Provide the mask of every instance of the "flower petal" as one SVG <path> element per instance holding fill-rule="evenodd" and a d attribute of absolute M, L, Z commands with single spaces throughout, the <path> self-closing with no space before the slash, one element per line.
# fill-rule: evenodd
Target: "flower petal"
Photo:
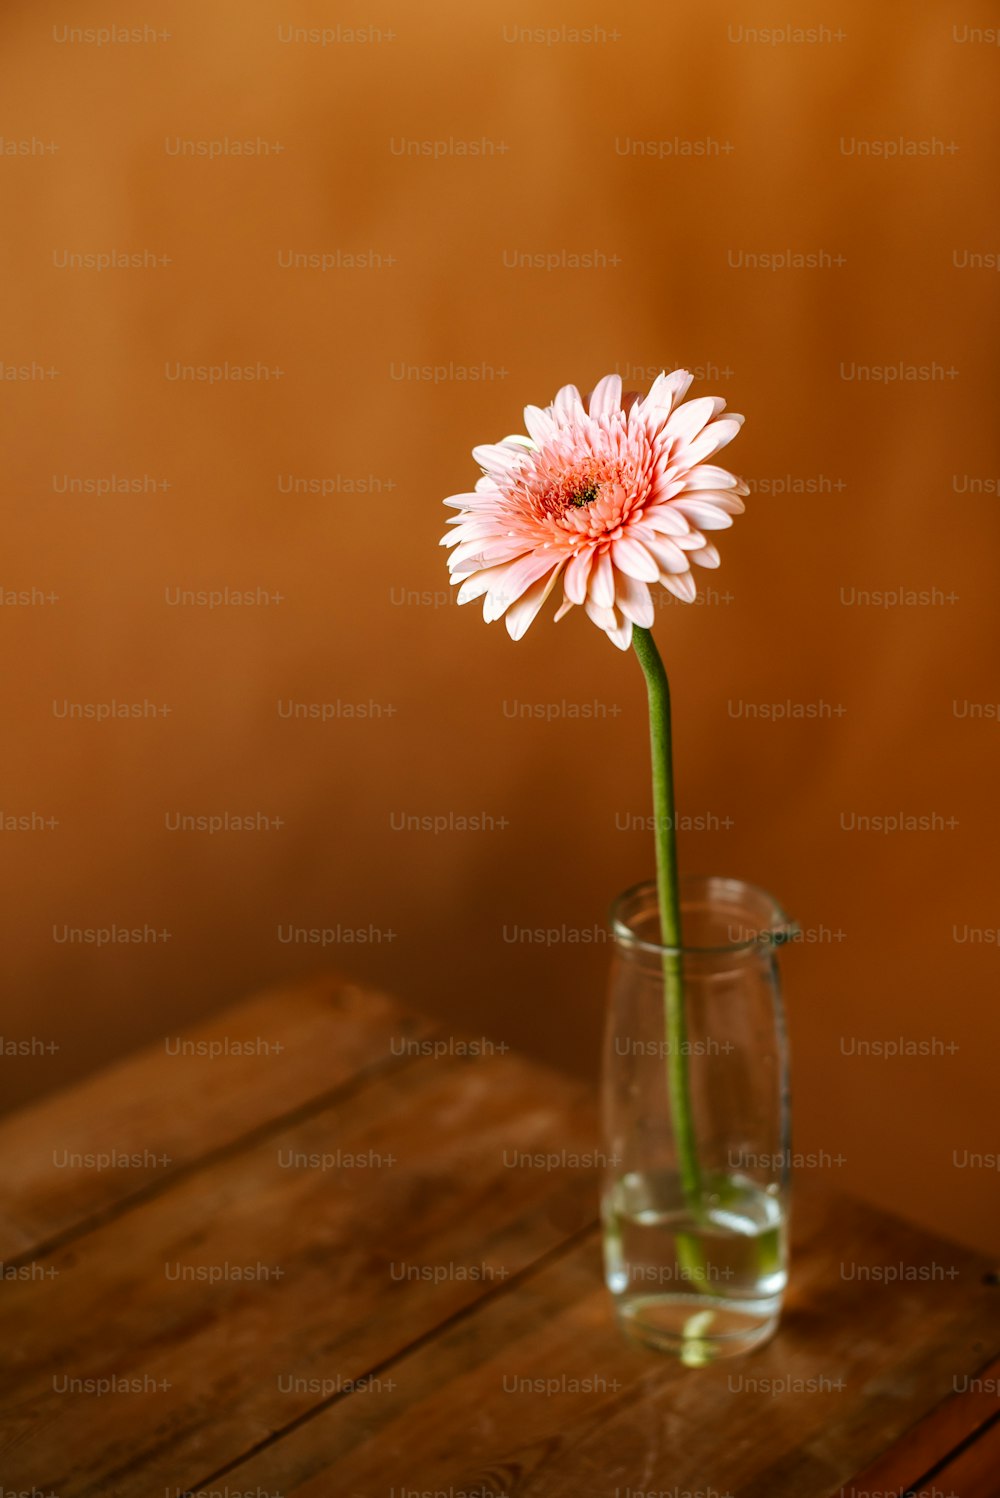
<path fill-rule="evenodd" d="M 684 602 L 693 602 L 698 594 L 695 582 L 689 571 L 682 574 L 664 575 L 661 581 L 666 588 Z"/>
<path fill-rule="evenodd" d="M 730 442 L 738 433 L 745 419 L 741 415 L 729 414 L 710 423 L 679 455 L 686 465 L 700 464 Z"/>
<path fill-rule="evenodd" d="M 521 539 L 496 538 L 491 540 L 470 540 L 457 547 L 448 560 L 449 570 L 454 574 L 468 575 L 482 567 L 508 563 L 525 554 L 525 542 Z"/>
<path fill-rule="evenodd" d="M 655 617 L 655 610 L 647 583 L 619 573 L 616 579 L 616 605 L 623 616 L 641 627 L 648 628 L 652 627 Z"/>
<path fill-rule="evenodd" d="M 657 562 L 657 580 L 662 580 L 662 573 L 679 574 L 690 569 L 687 555 L 674 540 L 663 536 L 659 536 L 647 542 L 648 549 Z"/>
<path fill-rule="evenodd" d="M 720 564 L 721 559 L 718 549 L 711 543 L 697 550 L 688 553 L 689 560 L 705 568 L 717 568 Z"/>
<path fill-rule="evenodd" d="M 658 427 L 683 400 L 693 381 L 693 375 L 686 370 L 678 369 L 669 374 L 662 372 L 655 379 L 641 405 L 641 413 L 649 424 L 656 421 Z"/>
<path fill-rule="evenodd" d="M 658 580 L 660 568 L 653 554 L 639 538 L 627 535 L 612 544 L 611 553 L 615 569 L 638 581 L 653 582 Z"/>
<path fill-rule="evenodd" d="M 600 379 L 589 397 L 589 415 L 594 418 L 611 415 L 621 410 L 622 384 L 621 375 L 611 374 Z"/>
<path fill-rule="evenodd" d="M 519 444 L 511 443 L 509 438 L 502 443 L 480 445 L 474 448 L 472 454 L 473 458 L 490 478 L 503 480 L 518 470 L 528 454 L 525 448 Z"/>
<path fill-rule="evenodd" d="M 717 397 L 702 397 L 681 405 L 674 410 L 661 432 L 661 441 L 668 439 L 686 444 L 691 442 L 706 425 L 725 408 L 725 401 Z"/>
<path fill-rule="evenodd" d="M 588 596 L 598 608 L 611 608 L 614 600 L 614 569 L 609 552 L 605 550 L 595 557 L 588 588 Z"/>
<path fill-rule="evenodd" d="M 676 509 L 685 515 L 692 524 L 703 530 L 715 530 L 729 528 L 733 524 L 731 514 L 727 512 L 727 507 L 717 503 L 713 503 L 698 497 L 685 494 L 670 502 Z"/>
<path fill-rule="evenodd" d="M 616 618 L 613 607 L 596 605 L 589 596 L 584 605 L 585 611 L 590 619 L 602 629 L 613 628 L 616 624 Z"/>
<path fill-rule="evenodd" d="M 450 546 L 462 541 L 492 537 L 509 534 L 502 529 L 500 519 L 495 515 L 485 515 L 466 514 L 452 517 L 446 522 L 456 528 L 446 534 L 440 544 Z"/>
<path fill-rule="evenodd" d="M 608 634 L 609 639 L 623 651 L 631 644 L 632 620 L 620 620 L 614 608 L 597 606 L 588 598 L 585 608 L 589 618 Z"/>
<path fill-rule="evenodd" d="M 685 491 L 677 495 L 671 507 L 685 504 L 690 500 L 700 504 L 708 504 L 731 515 L 744 513 L 746 507 L 740 494 L 735 489 L 726 491 L 697 490 L 692 493 Z"/>
<path fill-rule="evenodd" d="M 559 426 L 567 426 L 584 418 L 586 414 L 579 391 L 575 385 L 570 384 L 563 387 L 558 391 L 550 409 L 554 418 Z"/>
<path fill-rule="evenodd" d="M 477 508 L 485 507 L 489 503 L 499 499 L 499 491 L 492 489 L 490 500 L 481 492 L 458 494 L 444 499 L 443 503 L 447 506 L 458 509 Z"/>
<path fill-rule="evenodd" d="M 506 612 L 505 623 L 510 637 L 516 641 L 522 638 L 549 595 L 559 575 L 560 568 L 556 567 L 548 578 L 542 578 L 531 586 Z"/>
<path fill-rule="evenodd" d="M 506 570 L 507 563 L 502 566 L 484 569 L 467 578 L 459 588 L 457 596 L 457 603 L 461 605 L 480 597 L 497 581 L 501 573 Z M 456 583 L 459 579 L 453 576 L 452 581 Z"/>
<path fill-rule="evenodd" d="M 699 464 L 687 473 L 685 481 L 685 488 L 692 489 L 724 490 L 733 488 L 742 489 L 746 488 L 737 477 L 723 468 L 708 464 Z"/>
<path fill-rule="evenodd" d="M 517 560 L 509 563 L 502 570 L 502 574 L 492 583 L 484 601 L 484 618 L 489 623 L 501 617 L 511 605 L 515 602 L 540 578 L 559 565 L 559 558 L 550 553 L 530 552 Z"/>
<path fill-rule="evenodd" d="M 609 640 L 623 651 L 628 650 L 632 642 L 633 624 L 632 620 L 623 618 L 616 626 L 616 628 L 606 630 Z"/>
<path fill-rule="evenodd" d="M 682 535 L 688 533 L 689 527 L 684 517 L 669 503 L 652 506 L 644 511 L 641 526 L 656 532 L 669 535 Z"/>
<path fill-rule="evenodd" d="M 595 554 L 593 548 L 586 548 L 572 557 L 566 568 L 564 576 L 564 590 L 566 598 L 573 604 L 583 604 L 587 595 L 587 587 L 591 569 Z"/>
<path fill-rule="evenodd" d="M 558 429 L 557 425 L 550 411 L 531 405 L 524 407 L 524 418 L 525 426 L 532 439 L 540 446 L 554 436 Z"/>

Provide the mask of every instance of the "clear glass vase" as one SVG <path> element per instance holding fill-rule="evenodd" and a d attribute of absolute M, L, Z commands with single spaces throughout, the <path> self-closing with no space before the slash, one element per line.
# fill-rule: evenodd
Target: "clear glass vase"
<path fill-rule="evenodd" d="M 682 948 L 662 947 L 655 883 L 641 884 L 621 896 L 611 911 L 614 947 L 602 1082 L 605 1173 L 602 1202 L 606 1280 L 626 1332 L 694 1366 L 746 1351 L 767 1339 L 777 1327 L 786 1280 L 790 1146 L 787 1048 L 775 953 L 797 931 L 770 895 L 742 881 L 695 876 L 681 881 Z"/>

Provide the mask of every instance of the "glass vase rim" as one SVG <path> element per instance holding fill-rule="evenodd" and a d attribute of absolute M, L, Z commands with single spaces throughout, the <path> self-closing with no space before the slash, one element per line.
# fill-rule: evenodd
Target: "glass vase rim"
<path fill-rule="evenodd" d="M 699 886 L 716 885 L 759 897 L 767 905 L 772 919 L 745 939 L 718 944 L 672 946 L 639 937 L 621 916 L 622 908 L 631 900 L 648 894 L 654 906 L 658 906 L 658 889 L 655 877 L 641 880 L 620 893 L 613 902 L 608 913 L 610 929 L 616 945 L 630 952 L 649 954 L 659 957 L 670 956 L 705 958 L 729 957 L 764 948 L 777 948 L 794 939 L 800 932 L 799 926 L 768 891 L 748 881 L 728 876 L 685 874 L 678 876 L 682 908 L 685 893 Z"/>

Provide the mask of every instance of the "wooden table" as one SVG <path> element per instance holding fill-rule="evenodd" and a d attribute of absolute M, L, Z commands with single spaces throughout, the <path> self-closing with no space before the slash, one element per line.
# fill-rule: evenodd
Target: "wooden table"
<path fill-rule="evenodd" d="M 848 1199 L 801 1188 L 795 1198 L 793 1279 L 780 1334 L 753 1356 L 694 1371 L 631 1345 L 618 1332 L 600 1274 L 593 1104 L 587 1090 L 508 1050 L 468 1047 L 379 995 L 328 979 L 263 996 L 155 1048 L 0 1124 L 3 1381 L 0 1492 L 147 1498 L 190 1492 L 331 1498 L 639 1497 L 864 1498 L 903 1491 L 985 1498 L 1000 1494 L 998 1399 L 1000 1291 L 982 1258 Z"/>

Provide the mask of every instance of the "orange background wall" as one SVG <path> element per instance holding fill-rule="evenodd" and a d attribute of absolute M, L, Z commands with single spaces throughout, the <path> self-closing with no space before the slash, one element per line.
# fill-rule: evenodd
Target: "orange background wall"
<path fill-rule="evenodd" d="M 998 140 L 990 125 L 1000 51 L 974 35 L 996 21 L 987 5 L 794 7 L 796 26 L 826 28 L 815 41 L 754 39 L 774 7 L 397 5 L 154 4 L 125 18 L 145 39 L 97 46 L 65 29 L 90 23 L 71 5 L 12 0 L 2 19 L 3 366 L 3 1035 L 60 1047 L 3 1061 L 4 1105 L 15 1105 L 272 980 L 337 965 L 445 1016 L 584 1072 L 595 1069 L 607 947 L 564 939 L 601 928 L 610 898 L 650 870 L 648 768 L 642 676 L 582 615 L 538 621 L 520 644 L 447 601 L 441 497 L 471 486 L 471 446 L 518 429 L 520 408 L 619 368 L 630 386 L 681 363 L 749 419 L 728 457 L 754 488 L 700 606 L 665 603 L 656 629 L 674 684 L 680 812 L 682 865 L 762 883 L 797 915 L 809 939 L 784 957 L 795 1063 L 797 1149 L 846 1157 L 826 1171 L 840 1184 L 988 1248 L 998 1242 L 996 1175 L 957 1162 L 997 1148 L 997 490 L 996 397 Z M 394 831 L 398 817 L 482 813 L 507 821 L 489 833 Z M 96 947 L 57 940 L 64 928 L 148 927 L 170 939 Z M 170 831 L 171 817 L 230 813 L 281 821 L 258 831 Z M 61 717 L 64 705 L 118 701 L 170 712 L 105 722 Z M 850 1056 L 856 1041 L 903 1039 L 947 1048 L 924 1058 Z M 228 364 L 272 372 L 250 383 L 172 378 L 178 367 Z M 175 589 L 266 593 L 250 607 L 177 605 Z M 924 830 L 850 831 L 853 816 L 931 818 Z M 288 40 L 290 28 L 367 26 L 370 39 Z M 820 257 L 814 266 L 761 269 L 744 258 L 787 251 Z M 332 721 L 283 719 L 286 703 L 340 704 Z M 279 940 L 287 925 L 340 931 L 327 947 Z M 111 253 L 140 261 L 102 270 L 66 258 Z M 918 594 L 916 602 L 860 603 L 854 590 Z M 556 942 L 509 939 L 523 927 L 557 928 Z M 78 492 L 88 480 L 123 483 L 140 492 Z M 329 256 L 328 269 L 282 265 L 291 255 Z M 761 718 L 762 703 L 819 716 Z"/>

